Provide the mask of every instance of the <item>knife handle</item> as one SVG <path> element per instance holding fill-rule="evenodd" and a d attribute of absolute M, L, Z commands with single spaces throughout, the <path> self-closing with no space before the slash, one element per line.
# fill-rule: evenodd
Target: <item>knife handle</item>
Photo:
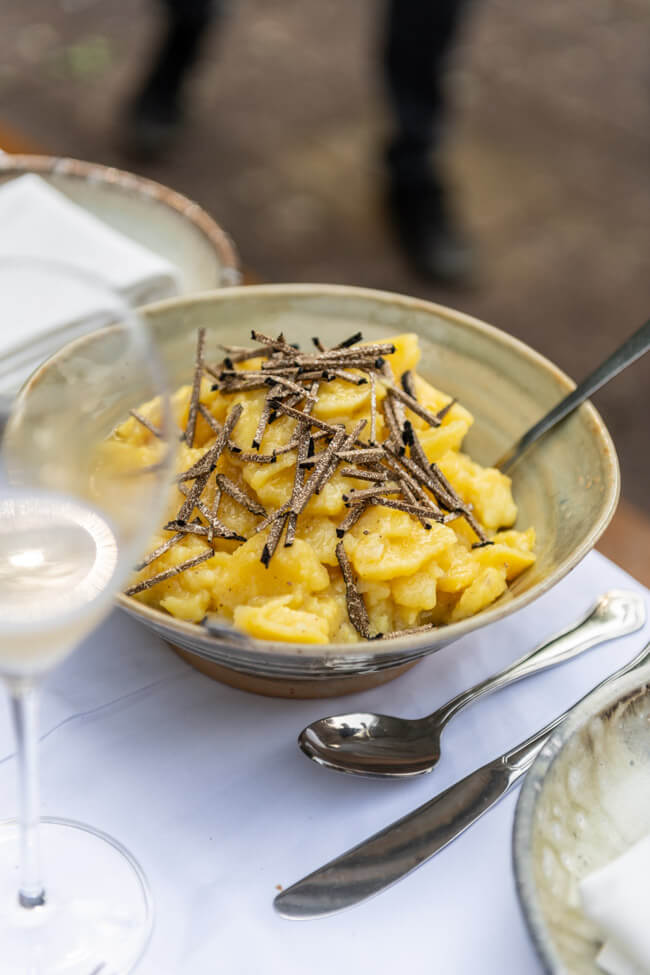
<path fill-rule="evenodd" d="M 530 768 L 552 731 L 566 719 L 569 714 L 578 705 L 574 705 L 537 732 L 505 754 L 503 758 L 504 763 L 514 776 L 512 784 Z M 624 666 L 605 679 L 593 689 L 582 700 L 614 682 L 623 675 L 639 668 L 650 662 L 650 641 L 635 657 Z"/>

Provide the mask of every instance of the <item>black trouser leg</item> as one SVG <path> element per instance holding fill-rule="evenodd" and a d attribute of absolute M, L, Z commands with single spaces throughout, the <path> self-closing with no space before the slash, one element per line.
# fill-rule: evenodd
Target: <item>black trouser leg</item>
<path fill-rule="evenodd" d="M 143 87 L 143 94 L 169 101 L 175 100 L 186 77 L 197 62 L 202 42 L 208 29 L 221 13 L 221 3 L 217 0 L 163 0 L 165 19 L 162 39 Z"/>
<path fill-rule="evenodd" d="M 440 142 L 446 104 L 444 80 L 448 61 L 466 5 L 466 0 L 388 0 L 384 61 L 386 81 L 394 112 L 395 130 L 387 151 L 387 161 L 392 179 L 397 182 L 421 182 L 431 178 L 430 157 Z"/>

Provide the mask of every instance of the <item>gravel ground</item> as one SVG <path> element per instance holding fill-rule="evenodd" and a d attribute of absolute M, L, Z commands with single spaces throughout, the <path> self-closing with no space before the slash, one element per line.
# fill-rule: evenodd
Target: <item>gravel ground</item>
<path fill-rule="evenodd" d="M 645 0 L 547 0 L 542 4 L 522 4 L 515 0 L 490 0 L 472 5 L 449 79 L 454 108 L 447 146 L 448 165 L 461 211 L 477 243 L 482 270 L 473 291 L 454 292 L 431 285 L 409 272 L 384 225 L 381 204 L 381 148 L 387 125 L 376 55 L 382 8 L 372 0 L 241 0 L 232 3 L 221 30 L 212 32 L 189 93 L 189 120 L 182 142 L 162 162 L 134 167 L 120 150 L 118 113 L 141 70 L 156 31 L 156 7 L 139 0 L 108 3 L 91 0 L 28 0 L 0 6 L 0 119 L 30 136 L 46 151 L 136 168 L 193 196 L 220 220 L 239 246 L 245 264 L 262 280 L 345 282 L 411 293 L 461 308 L 522 338 L 579 379 L 648 316 L 650 225 L 648 73 L 650 10 Z M 614 436 L 622 460 L 624 496 L 650 513 L 648 433 L 650 358 L 598 394 L 595 400 Z"/>

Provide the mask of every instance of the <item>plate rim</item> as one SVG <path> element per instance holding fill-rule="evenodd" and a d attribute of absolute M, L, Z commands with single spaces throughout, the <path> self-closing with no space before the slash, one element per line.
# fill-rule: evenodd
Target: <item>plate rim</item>
<path fill-rule="evenodd" d="M 556 951 L 538 901 L 537 890 L 534 880 L 531 852 L 536 808 L 545 780 L 569 742 L 593 719 L 628 699 L 633 699 L 642 688 L 650 695 L 650 662 L 619 678 L 612 684 L 605 687 L 596 687 L 576 704 L 569 715 L 551 734 L 526 775 L 516 803 L 511 838 L 511 855 L 517 898 L 526 928 L 536 951 L 548 975 L 571 975 Z"/>
<path fill-rule="evenodd" d="M 230 236 L 205 209 L 192 199 L 160 182 L 120 168 L 65 156 L 53 156 L 41 154 L 0 154 L 0 177 L 33 173 L 39 175 L 61 175 L 84 182 L 99 182 L 117 188 L 126 194 L 136 192 L 142 196 L 151 198 L 168 207 L 193 225 L 206 239 L 218 257 L 220 265 L 220 287 L 228 288 L 241 284 L 242 276 L 239 254 L 234 242 Z M 190 292 L 178 297 L 186 299 L 195 293 Z"/>

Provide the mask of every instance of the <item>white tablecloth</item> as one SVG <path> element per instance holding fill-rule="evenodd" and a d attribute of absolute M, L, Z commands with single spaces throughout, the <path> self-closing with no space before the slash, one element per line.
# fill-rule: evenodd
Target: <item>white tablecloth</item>
<path fill-rule="evenodd" d="M 417 805 L 536 730 L 635 654 L 649 637 L 646 630 L 591 650 L 576 660 L 507 689 L 465 711 L 444 732 L 442 761 L 433 774 L 408 782 L 364 780 L 319 769 L 296 749 L 296 735 L 305 724 L 324 714 L 359 708 L 413 716 L 431 711 L 454 694 L 490 674 L 575 619 L 603 591 L 616 587 L 646 589 L 603 557 L 593 552 L 568 578 L 534 604 L 506 620 L 476 632 L 422 661 L 404 676 L 383 687 L 345 698 L 303 702 L 259 697 L 224 687 L 190 669 L 160 639 L 117 612 L 50 678 L 43 696 L 41 753 L 43 813 L 87 821 L 120 839 L 137 856 L 150 880 L 156 903 L 156 927 L 138 975 L 350 975 L 355 972 L 461 975 L 537 975 L 541 972 L 518 909 L 511 867 L 511 830 L 516 794 L 510 795 L 459 839 L 415 873 L 371 901 L 329 919 L 292 923 L 276 916 L 271 905 L 279 884 L 286 886 Z M 15 813 L 13 745 L 6 702 L 0 701 L 0 818 Z"/>

